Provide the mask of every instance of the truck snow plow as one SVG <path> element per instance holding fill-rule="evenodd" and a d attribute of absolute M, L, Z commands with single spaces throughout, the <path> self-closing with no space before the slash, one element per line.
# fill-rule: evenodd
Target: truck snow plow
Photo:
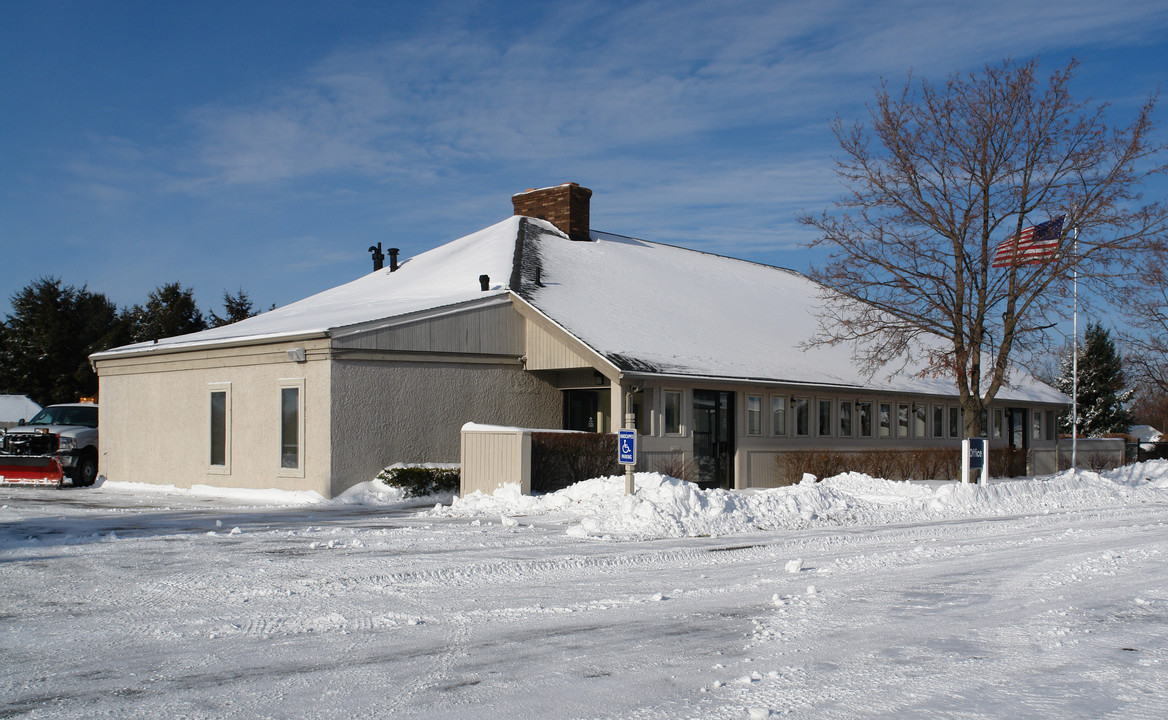
<path fill-rule="evenodd" d="M 57 435 L 46 432 L 23 434 L 5 434 L 0 437 L 0 484 L 55 485 L 61 488 L 65 476 L 63 468 L 57 456 L 59 439 Z"/>
<path fill-rule="evenodd" d="M 74 486 L 87 486 L 95 483 L 98 467 L 98 406 L 91 402 L 48 406 L 43 409 L 26 424 L 23 420 L 18 426 L 0 431 L 0 485 L 55 485 L 62 488 L 66 476 Z"/>

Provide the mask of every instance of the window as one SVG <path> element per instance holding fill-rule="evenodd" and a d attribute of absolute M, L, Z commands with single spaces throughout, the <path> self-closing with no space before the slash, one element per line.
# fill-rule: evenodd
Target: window
<path fill-rule="evenodd" d="M 914 433 L 915 437 L 923 438 L 927 436 L 927 406 L 922 404 L 916 404 L 914 407 Z"/>
<path fill-rule="evenodd" d="M 681 434 L 681 421 L 682 393 L 678 391 L 665 390 L 664 393 L 664 433 L 667 435 L 677 435 Z"/>
<path fill-rule="evenodd" d="M 891 403 L 880 403 L 879 408 L 879 437 L 886 438 L 891 436 Z"/>
<path fill-rule="evenodd" d="M 787 399 L 784 395 L 777 397 L 772 397 L 772 434 L 775 436 L 785 437 L 787 434 L 787 425 L 786 421 L 787 413 Z"/>
<path fill-rule="evenodd" d="M 897 408 L 897 438 L 906 438 L 910 436 L 910 407 L 905 404 L 899 404 Z"/>
<path fill-rule="evenodd" d="M 1042 413 L 1036 410 L 1031 412 L 1031 417 L 1032 429 L 1031 438 L 1034 440 L 1042 440 Z"/>
<path fill-rule="evenodd" d="M 635 420 L 635 429 L 638 435 L 644 436 L 649 434 L 649 419 L 648 414 L 645 410 L 645 404 L 646 390 L 638 390 L 632 394 L 632 410 Z"/>
<path fill-rule="evenodd" d="M 747 395 L 746 399 L 747 429 L 747 435 L 761 435 L 762 431 L 761 424 L 762 411 L 761 406 L 762 396 Z"/>
<path fill-rule="evenodd" d="M 809 436 L 809 402 L 807 398 L 795 398 L 795 415 L 796 435 L 802 437 Z"/>
<path fill-rule="evenodd" d="M 852 419 L 852 412 L 853 406 L 851 401 L 840 401 L 839 406 L 839 437 L 849 438 L 853 436 Z"/>
<path fill-rule="evenodd" d="M 936 404 L 933 408 L 933 431 L 932 436 L 936 438 L 944 438 L 944 408 Z"/>
<path fill-rule="evenodd" d="M 280 401 L 280 474 L 303 477 L 304 467 L 304 379 L 287 379 L 280 381 L 279 395 Z"/>
<path fill-rule="evenodd" d="M 820 399 L 818 402 L 818 436 L 831 436 L 832 432 L 832 408 L 833 402 L 829 399 Z"/>
<path fill-rule="evenodd" d="M 949 438 L 959 438 L 961 429 L 960 416 L 960 411 L 958 407 L 949 407 Z"/>
<path fill-rule="evenodd" d="M 860 437 L 870 438 L 873 434 L 873 428 L 872 405 L 871 401 L 861 401 L 857 403 L 857 413 L 859 424 Z"/>
<path fill-rule="evenodd" d="M 214 383 L 209 386 L 209 471 L 218 474 L 230 474 L 230 425 L 231 421 L 230 398 L 230 383 Z"/>
<path fill-rule="evenodd" d="M 995 408 L 993 412 L 994 422 L 992 430 L 992 437 L 998 439 L 1002 438 L 1003 418 L 1003 410 L 1000 408 Z"/>

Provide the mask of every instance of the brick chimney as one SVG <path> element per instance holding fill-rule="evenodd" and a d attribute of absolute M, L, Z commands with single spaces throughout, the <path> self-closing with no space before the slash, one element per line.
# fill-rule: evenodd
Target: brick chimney
<path fill-rule="evenodd" d="M 574 183 L 566 183 L 553 187 L 529 190 L 512 196 L 514 214 L 546 220 L 568 235 L 570 239 L 580 241 L 589 241 L 589 219 L 591 190 Z"/>

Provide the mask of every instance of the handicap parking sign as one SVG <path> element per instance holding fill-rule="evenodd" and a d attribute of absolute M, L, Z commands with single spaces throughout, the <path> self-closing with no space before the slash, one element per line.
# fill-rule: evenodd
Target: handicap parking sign
<path fill-rule="evenodd" d="M 618 463 L 622 465 L 636 465 L 636 431 L 632 429 L 620 429 L 618 432 Z"/>

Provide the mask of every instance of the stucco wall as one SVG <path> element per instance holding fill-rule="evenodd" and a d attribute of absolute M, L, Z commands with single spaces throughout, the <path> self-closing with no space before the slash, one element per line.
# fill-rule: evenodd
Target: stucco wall
<path fill-rule="evenodd" d="M 403 360 L 353 359 L 335 359 L 331 375 L 332 389 L 333 440 L 332 459 L 333 494 L 374 477 L 382 468 L 396 462 L 460 462 L 460 428 L 467 422 L 532 427 L 559 427 L 562 419 L 562 394 L 549 384 L 522 369 L 518 362 L 411 362 Z"/>
<path fill-rule="evenodd" d="M 326 346 L 304 342 L 102 361 L 98 362 L 101 443 L 100 472 L 110 480 L 170 484 L 185 488 L 198 484 L 245 488 L 275 488 L 329 493 L 329 364 Z M 300 472 L 280 468 L 280 386 L 282 380 L 303 380 L 304 431 L 304 464 Z M 210 389 L 212 384 L 230 383 L 229 468 L 210 467 Z M 291 362 L 285 352 L 293 346 L 306 348 L 308 362 Z"/>

